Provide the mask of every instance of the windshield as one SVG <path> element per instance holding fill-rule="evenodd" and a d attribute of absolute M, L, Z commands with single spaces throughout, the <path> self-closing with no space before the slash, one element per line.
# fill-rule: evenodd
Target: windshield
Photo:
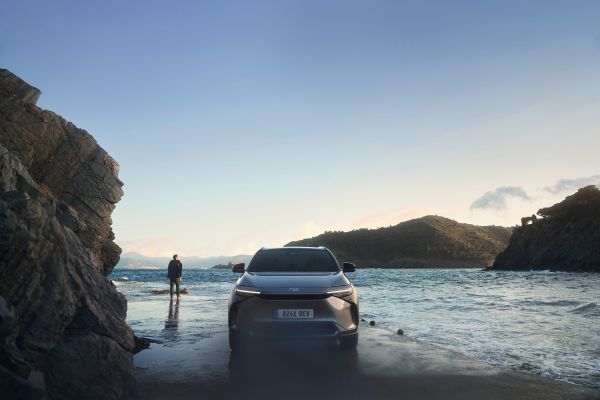
<path fill-rule="evenodd" d="M 336 272 L 340 270 L 338 264 L 331 254 L 327 250 L 315 249 L 276 249 L 268 250 L 260 250 L 253 258 L 248 268 L 249 272 Z"/>

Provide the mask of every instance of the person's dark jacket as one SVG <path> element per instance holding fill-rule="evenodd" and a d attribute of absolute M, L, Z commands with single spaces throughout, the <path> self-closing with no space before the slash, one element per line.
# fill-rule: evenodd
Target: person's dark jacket
<path fill-rule="evenodd" d="M 182 263 L 178 260 L 172 260 L 169 262 L 168 269 L 168 274 L 167 276 L 171 279 L 180 278 L 182 275 Z"/>

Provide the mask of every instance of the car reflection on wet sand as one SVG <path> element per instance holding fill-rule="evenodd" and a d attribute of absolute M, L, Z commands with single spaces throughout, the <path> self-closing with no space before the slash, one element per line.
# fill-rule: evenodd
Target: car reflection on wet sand
<path fill-rule="evenodd" d="M 343 397 L 352 398 L 360 392 L 361 388 L 354 384 L 359 374 L 358 365 L 358 355 L 356 350 L 340 351 L 334 343 L 319 343 L 289 342 L 281 341 L 273 344 L 262 343 L 246 347 L 242 350 L 230 353 L 229 372 L 226 388 L 226 397 L 232 398 L 271 399 L 314 399 Z"/>
<path fill-rule="evenodd" d="M 590 389 L 536 376 L 493 367 L 458 353 L 394 334 L 376 327 L 365 326 L 361 328 L 361 338 L 356 350 L 340 351 L 335 344 L 310 341 L 282 340 L 275 342 L 247 342 L 237 351 L 229 352 L 227 330 L 224 326 L 211 335 L 195 341 L 173 340 L 152 344 L 151 348 L 135 355 L 135 361 L 140 399 L 262 399 L 310 400 L 339 398 L 358 399 L 487 399 L 522 399 L 541 398 L 549 400 L 558 399 L 599 399 L 598 393 Z"/>

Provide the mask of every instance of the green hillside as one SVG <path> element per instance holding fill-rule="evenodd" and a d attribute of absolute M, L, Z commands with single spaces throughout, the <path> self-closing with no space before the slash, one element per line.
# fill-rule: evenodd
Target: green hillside
<path fill-rule="evenodd" d="M 339 260 L 353 262 L 360 266 L 375 267 L 483 267 L 491 265 L 498 253 L 506 248 L 512 232 L 511 228 L 495 226 L 478 226 L 461 223 L 440 216 L 427 216 L 388 227 L 373 229 L 361 229 L 348 232 L 326 232 L 318 236 L 289 243 L 285 246 L 325 246 L 332 250 Z"/>

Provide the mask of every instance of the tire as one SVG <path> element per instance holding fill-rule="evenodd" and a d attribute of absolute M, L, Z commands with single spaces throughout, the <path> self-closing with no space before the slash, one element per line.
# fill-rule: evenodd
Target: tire
<path fill-rule="evenodd" d="M 230 332 L 229 335 L 229 345 L 231 350 L 234 351 L 240 347 L 239 344 L 239 338 L 235 334 Z"/>
<path fill-rule="evenodd" d="M 358 333 L 355 334 L 347 336 L 341 336 L 339 345 L 341 350 L 351 350 L 356 349 L 358 342 L 359 337 Z"/>

